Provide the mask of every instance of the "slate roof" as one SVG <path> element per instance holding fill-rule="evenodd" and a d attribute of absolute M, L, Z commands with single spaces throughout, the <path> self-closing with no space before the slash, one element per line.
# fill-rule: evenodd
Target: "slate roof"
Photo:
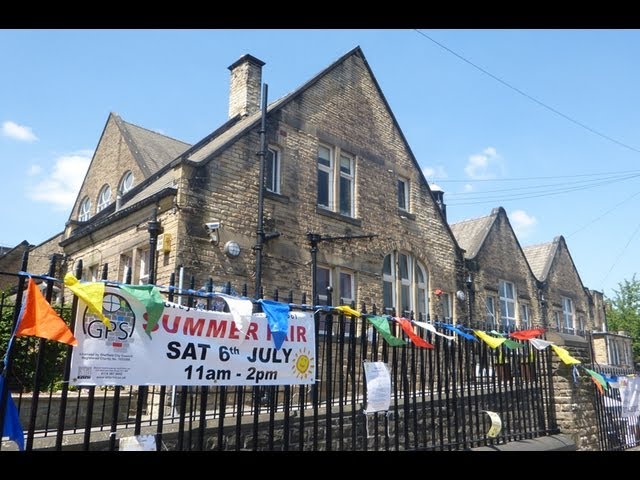
<path fill-rule="evenodd" d="M 159 133 L 122 120 L 117 114 L 112 113 L 116 122 L 133 154 L 135 159 L 146 178 L 155 173 L 188 149 L 192 145 Z"/>
<path fill-rule="evenodd" d="M 541 281 L 545 281 L 551 267 L 553 259 L 557 250 L 559 242 L 559 238 L 556 238 L 551 242 L 523 247 L 523 251 L 532 271 L 537 279 Z"/>
<path fill-rule="evenodd" d="M 496 208 L 490 215 L 459 222 L 449 225 L 460 247 L 465 250 L 465 258 L 472 259 L 477 255 L 488 233 L 498 214 L 498 210 Z"/>

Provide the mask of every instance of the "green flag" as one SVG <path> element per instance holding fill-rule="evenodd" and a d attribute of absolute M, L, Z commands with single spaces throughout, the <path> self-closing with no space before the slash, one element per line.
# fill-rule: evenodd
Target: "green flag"
<path fill-rule="evenodd" d="M 604 389 L 604 390 L 608 390 L 608 384 L 604 377 L 599 373 L 584 367 L 585 370 L 591 375 L 593 379 L 599 383 Z"/>
<path fill-rule="evenodd" d="M 389 324 L 387 318 L 378 316 L 370 316 L 366 318 L 376 329 L 388 343 L 392 346 L 398 346 L 405 345 L 406 342 L 402 339 L 394 336 L 391 333 Z"/>
<path fill-rule="evenodd" d="M 140 301 L 145 307 L 147 315 L 147 321 L 145 331 L 151 338 L 151 332 L 157 324 L 164 309 L 164 301 L 158 288 L 153 285 L 120 285 L 120 288 Z"/>
<path fill-rule="evenodd" d="M 514 341 L 510 339 L 506 339 L 504 343 L 502 344 L 506 347 L 513 350 L 514 349 L 520 348 L 524 347 L 524 345 L 520 343 Z"/>

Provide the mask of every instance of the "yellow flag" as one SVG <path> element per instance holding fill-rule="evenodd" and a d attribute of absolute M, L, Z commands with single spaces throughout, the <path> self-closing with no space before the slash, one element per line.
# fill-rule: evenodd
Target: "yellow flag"
<path fill-rule="evenodd" d="M 474 333 L 492 348 L 496 348 L 506 341 L 506 338 L 504 337 L 499 338 L 493 337 L 480 330 L 474 330 Z"/>
<path fill-rule="evenodd" d="M 335 309 L 344 314 L 356 317 L 360 317 L 361 313 L 353 309 L 348 306 L 344 305 L 345 306 L 339 306 L 335 307 Z"/>
<path fill-rule="evenodd" d="M 569 352 L 565 349 L 556 345 L 551 344 L 551 347 L 564 363 L 568 365 L 579 364 L 582 362 L 571 356 Z"/>
<path fill-rule="evenodd" d="M 110 320 L 102 312 L 102 306 L 105 289 L 105 285 L 103 282 L 81 283 L 79 281 L 73 274 L 67 273 L 64 278 L 64 282 L 76 296 L 83 300 L 87 305 L 89 310 L 98 316 L 107 327 L 111 329 L 112 328 Z"/>

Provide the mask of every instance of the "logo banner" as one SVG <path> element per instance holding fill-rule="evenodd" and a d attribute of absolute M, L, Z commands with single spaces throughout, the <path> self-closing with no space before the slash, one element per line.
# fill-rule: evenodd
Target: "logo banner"
<path fill-rule="evenodd" d="M 251 321 L 238 328 L 231 313 L 202 310 L 166 302 L 161 316 L 150 337 L 145 331 L 145 307 L 135 298 L 120 288 L 107 286 L 105 291 L 102 312 L 111 322 L 110 328 L 79 299 L 75 328 L 75 338 L 79 341 L 72 354 L 70 384 L 79 386 L 138 385 L 234 386 L 314 384 L 316 374 L 316 360 L 314 321 L 312 312 L 289 312 L 286 338 L 279 349 L 275 348 L 265 313 L 251 314 Z"/>

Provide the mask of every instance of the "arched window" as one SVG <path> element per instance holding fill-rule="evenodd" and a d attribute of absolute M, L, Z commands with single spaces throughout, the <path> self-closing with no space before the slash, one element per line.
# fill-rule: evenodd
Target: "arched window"
<path fill-rule="evenodd" d="M 97 212 L 99 212 L 105 208 L 110 204 L 111 196 L 111 189 L 109 185 L 105 184 L 101 189 L 98 196 L 97 207 Z"/>
<path fill-rule="evenodd" d="M 394 308 L 396 315 L 408 317 L 412 311 L 417 319 L 421 313 L 425 320 L 429 310 L 428 299 L 428 277 L 426 268 L 411 255 L 406 253 L 394 251 L 385 257 L 383 263 L 383 306 L 388 314 L 390 310 Z"/>
<path fill-rule="evenodd" d="M 134 180 L 133 173 L 130 171 L 126 171 L 121 180 L 119 185 L 118 192 L 121 195 L 123 195 L 133 188 Z"/>
<path fill-rule="evenodd" d="M 78 215 L 78 220 L 83 222 L 88 220 L 91 216 L 91 201 L 88 197 L 84 197 L 80 205 Z"/>

